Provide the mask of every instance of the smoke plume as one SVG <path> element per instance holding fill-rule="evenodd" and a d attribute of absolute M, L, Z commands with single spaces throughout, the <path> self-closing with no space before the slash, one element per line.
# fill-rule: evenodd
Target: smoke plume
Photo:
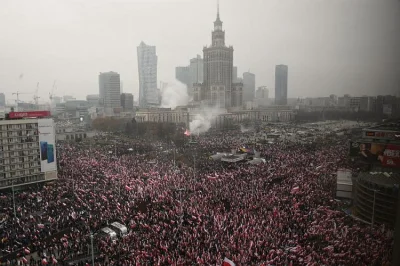
<path fill-rule="evenodd" d="M 247 127 L 243 125 L 240 125 L 240 127 L 241 133 L 245 133 L 253 130 L 253 127 Z"/>
<path fill-rule="evenodd" d="M 196 115 L 194 119 L 190 122 L 189 126 L 190 128 L 190 132 L 193 134 L 199 134 L 207 132 L 211 127 L 212 125 L 213 120 L 215 120 L 217 116 L 224 113 L 224 111 L 218 108 L 205 108 L 200 111 L 200 113 Z"/>
<path fill-rule="evenodd" d="M 174 109 L 178 106 L 187 105 L 189 101 L 189 97 L 187 91 L 186 85 L 177 81 L 173 83 L 169 83 L 166 87 L 162 89 L 161 93 L 162 97 L 161 106 L 164 108 L 169 108 Z"/>

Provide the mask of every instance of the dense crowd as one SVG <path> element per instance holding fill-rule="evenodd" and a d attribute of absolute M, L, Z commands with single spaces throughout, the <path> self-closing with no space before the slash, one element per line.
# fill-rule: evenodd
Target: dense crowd
<path fill-rule="evenodd" d="M 231 164 L 210 160 L 210 153 L 217 151 L 229 151 L 249 142 L 254 133 L 226 132 L 201 135 L 197 139 L 197 143 L 177 149 L 175 156 L 171 150 L 174 144 L 117 138 L 117 151 L 115 155 L 114 140 L 109 137 L 102 137 L 89 143 L 65 144 L 58 145 L 59 181 L 16 194 L 17 218 L 13 218 L 12 196 L 0 194 L 0 208 L 4 218 L 0 232 L 0 246 L 3 255 L 18 252 L 16 260 L 9 259 L 8 263 L 57 264 L 82 255 L 90 255 L 90 234 L 114 221 L 119 221 L 129 228 L 128 235 L 115 241 L 105 238 L 95 240 L 97 265 L 220 265 L 225 256 L 238 265 L 383 265 L 390 261 L 392 240 L 386 228 L 379 226 L 371 227 L 353 219 L 342 211 L 334 197 L 336 172 L 339 167 L 353 168 L 346 159 L 348 153 L 344 137 L 311 145 L 287 141 L 278 141 L 272 144 L 260 145 L 256 148 L 266 160 L 265 164 L 253 165 L 242 163 Z M 29 258 L 30 250 L 36 250 L 39 256 Z M 179 162 L 174 164 L 174 156 Z"/>

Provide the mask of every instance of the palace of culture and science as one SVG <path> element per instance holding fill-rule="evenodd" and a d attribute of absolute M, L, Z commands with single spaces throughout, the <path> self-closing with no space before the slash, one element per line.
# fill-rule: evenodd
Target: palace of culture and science
<path fill-rule="evenodd" d="M 212 42 L 211 46 L 203 48 L 204 60 L 204 78 L 203 83 L 199 84 L 199 83 L 193 85 L 193 98 L 194 102 L 200 102 L 206 105 L 222 108 L 238 107 L 242 106 L 243 83 L 233 83 L 233 52 L 234 50 L 232 46 L 227 47 L 225 44 L 225 31 L 222 30 L 222 22 L 219 15 L 219 8 L 218 8 L 216 21 L 214 23 L 214 30 L 212 33 Z"/>

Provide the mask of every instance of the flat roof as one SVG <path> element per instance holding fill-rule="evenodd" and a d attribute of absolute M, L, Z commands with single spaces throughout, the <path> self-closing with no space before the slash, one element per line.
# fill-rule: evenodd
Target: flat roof
<path fill-rule="evenodd" d="M 388 187 L 392 187 L 395 185 L 399 185 L 400 183 L 400 172 L 376 172 L 370 171 L 372 172 L 366 172 L 360 173 L 358 177 L 362 180 L 368 182 L 372 183 L 376 183 L 376 184 Z"/>

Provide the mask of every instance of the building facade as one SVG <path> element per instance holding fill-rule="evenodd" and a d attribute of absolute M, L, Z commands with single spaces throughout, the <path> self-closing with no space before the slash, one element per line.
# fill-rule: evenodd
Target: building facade
<path fill-rule="evenodd" d="M 88 104 L 90 107 L 95 106 L 100 106 L 100 96 L 96 94 L 92 95 L 88 95 L 86 96 L 86 100 L 88 103 Z"/>
<path fill-rule="evenodd" d="M 191 83 L 190 72 L 190 67 L 188 66 L 183 66 L 185 67 L 180 66 L 175 68 L 175 78 L 179 81 L 187 86 L 188 89 L 191 85 L 189 85 L 193 83 Z"/>
<path fill-rule="evenodd" d="M 154 106 L 159 105 L 159 94 L 157 86 L 157 63 L 158 59 L 156 53 L 156 47 L 154 46 L 147 45 L 143 42 L 141 42 L 137 49 L 138 64 L 139 78 L 139 106 L 141 107 Z"/>
<path fill-rule="evenodd" d="M 255 74 L 249 72 L 245 72 L 244 74 L 243 72 L 243 102 L 253 101 L 255 96 Z"/>
<path fill-rule="evenodd" d="M 124 113 L 125 112 L 132 112 L 133 110 L 134 98 L 133 94 L 129 93 L 122 93 L 121 96 L 121 105 Z"/>
<path fill-rule="evenodd" d="M 255 102 L 256 102 L 258 106 L 266 106 L 268 104 L 269 96 L 269 91 L 266 86 L 260 86 L 262 87 L 258 87 L 258 88 L 255 94 L 256 94 L 255 98 Z"/>
<path fill-rule="evenodd" d="M 242 105 L 243 83 L 233 83 L 233 46 L 227 47 L 225 44 L 225 31 L 222 30 L 222 22 L 220 18 L 218 10 L 216 20 L 214 23 L 214 30 L 212 33 L 212 42 L 211 46 L 203 48 L 204 72 L 204 78 L 203 83 L 195 83 L 193 89 L 193 99 L 197 102 L 204 102 L 208 105 L 223 108 L 237 107 Z"/>
<path fill-rule="evenodd" d="M 193 96 L 193 84 L 201 83 L 203 82 L 204 74 L 204 64 L 203 60 L 200 55 L 197 55 L 197 57 L 190 59 L 190 63 L 189 66 L 178 67 L 177 66 L 175 71 L 176 75 L 176 79 L 183 83 L 187 86 L 187 91 L 189 96 Z"/>
<path fill-rule="evenodd" d="M 278 105 L 287 105 L 287 101 L 288 81 L 288 66 L 284 65 L 277 65 L 275 68 L 275 104 Z"/>
<path fill-rule="evenodd" d="M 4 93 L 0 93 L 0 106 L 2 107 L 6 106 L 6 102 L 5 95 Z"/>
<path fill-rule="evenodd" d="M 111 116 L 121 111 L 120 97 L 121 89 L 120 75 L 118 73 L 110 71 L 110 72 L 99 73 L 99 89 L 100 103 L 104 108 L 106 115 Z"/>
<path fill-rule="evenodd" d="M 0 120 L 0 139 L 1 143 L 0 164 L 0 189 L 8 188 L 40 182 L 48 181 L 57 179 L 57 164 L 54 123 L 53 120 L 48 118 L 43 118 L 39 119 Z M 26 116 L 27 112 L 22 113 Z"/>

